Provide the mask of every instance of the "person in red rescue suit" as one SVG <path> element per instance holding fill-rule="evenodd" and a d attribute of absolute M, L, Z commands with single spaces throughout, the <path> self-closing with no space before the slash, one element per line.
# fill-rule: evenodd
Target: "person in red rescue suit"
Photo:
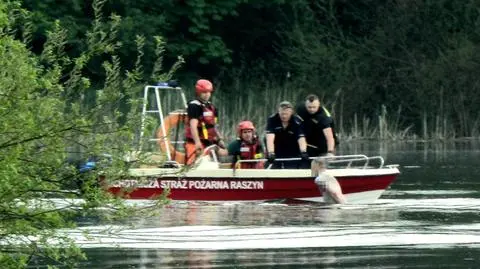
<path fill-rule="evenodd" d="M 192 164 L 195 160 L 202 152 L 204 148 L 214 144 L 218 146 L 217 154 L 225 157 L 228 153 L 221 135 L 218 130 L 217 124 L 218 120 L 218 112 L 213 104 L 209 101 L 213 90 L 213 85 L 209 80 L 201 79 L 196 82 L 195 89 L 197 98 L 189 102 L 187 108 L 187 112 L 188 122 L 185 126 L 185 131 L 186 141 L 185 146 L 186 164 Z"/>
<path fill-rule="evenodd" d="M 263 148 L 256 134 L 255 127 L 251 121 L 242 121 L 237 125 L 237 130 L 238 138 L 234 141 L 229 144 L 228 148 L 228 152 L 230 156 L 232 156 L 232 168 L 251 169 L 264 169 L 264 161 L 249 162 L 245 162 L 237 163 L 238 160 L 248 160 L 263 159 Z"/>

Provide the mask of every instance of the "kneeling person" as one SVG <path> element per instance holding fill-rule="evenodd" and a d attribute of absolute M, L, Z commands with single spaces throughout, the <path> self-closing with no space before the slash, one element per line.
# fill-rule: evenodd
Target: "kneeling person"
<path fill-rule="evenodd" d="M 341 187 L 336 178 L 326 173 L 325 173 L 327 165 L 326 160 L 322 158 L 317 158 L 312 161 L 311 167 L 312 175 L 316 177 L 315 179 L 315 183 L 319 188 L 319 189 L 322 194 L 325 203 L 332 204 L 342 204 L 346 203 L 346 199 L 342 192 Z"/>
<path fill-rule="evenodd" d="M 263 159 L 263 149 L 255 133 L 255 127 L 251 121 L 243 121 L 238 124 L 237 129 L 238 139 L 229 144 L 228 149 L 229 154 L 233 157 L 232 163 L 232 167 L 236 168 L 249 169 L 258 169 L 263 168 L 264 163 L 260 161 L 252 162 L 242 162 L 238 164 L 237 161 L 242 160 L 248 160 Z"/>

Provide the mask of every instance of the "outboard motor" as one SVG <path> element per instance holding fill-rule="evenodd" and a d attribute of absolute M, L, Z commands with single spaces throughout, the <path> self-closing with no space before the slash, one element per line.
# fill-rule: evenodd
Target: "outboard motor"
<path fill-rule="evenodd" d="M 77 167 L 79 174 L 76 178 L 76 183 L 78 190 L 79 188 L 80 193 L 84 193 L 85 184 L 86 184 L 88 177 L 88 172 L 92 171 L 98 168 L 99 167 L 103 167 L 112 163 L 112 156 L 109 154 L 101 154 L 100 156 L 96 156 L 88 158 L 87 161 L 80 164 Z M 100 186 L 99 182 L 94 182 L 94 184 L 93 185 L 98 187 Z"/>
<path fill-rule="evenodd" d="M 102 154 L 99 156 L 90 157 L 86 162 L 79 165 L 78 168 L 78 169 L 80 173 L 85 173 L 87 172 L 95 169 L 99 163 L 105 164 L 111 164 L 112 160 L 112 156 L 109 154 Z"/>

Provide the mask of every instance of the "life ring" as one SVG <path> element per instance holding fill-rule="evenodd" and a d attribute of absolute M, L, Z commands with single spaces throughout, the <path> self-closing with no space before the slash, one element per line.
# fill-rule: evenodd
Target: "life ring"
<path fill-rule="evenodd" d="M 175 160 L 177 162 L 181 164 L 185 164 L 185 154 L 175 149 L 174 144 L 173 146 L 170 139 L 167 140 L 167 143 L 165 143 L 165 138 L 167 138 L 171 128 L 176 128 L 183 124 L 187 123 L 187 118 L 186 113 L 182 111 L 183 112 L 171 112 L 168 116 L 164 118 L 164 125 L 159 127 L 157 131 L 157 139 L 160 151 L 165 152 L 167 151 L 167 145 L 170 152 L 171 160 Z"/>

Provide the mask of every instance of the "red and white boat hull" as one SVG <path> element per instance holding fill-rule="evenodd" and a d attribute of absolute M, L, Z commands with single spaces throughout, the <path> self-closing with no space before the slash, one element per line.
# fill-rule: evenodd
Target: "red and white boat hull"
<path fill-rule="evenodd" d="M 168 197 L 173 200 L 210 201 L 259 201 L 283 199 L 296 199 L 308 201 L 323 201 L 321 193 L 315 183 L 310 170 L 289 170 L 285 169 L 279 170 L 235 170 L 230 169 L 198 170 L 190 171 L 182 175 L 171 169 L 132 169 L 132 179 L 117 182 L 108 188 L 109 192 L 131 199 L 150 199 L 160 196 L 166 189 L 170 192 Z M 370 203 L 378 199 L 383 192 L 396 178 L 399 173 L 398 169 L 394 167 L 386 167 L 377 169 L 334 169 L 326 171 L 338 180 L 349 203 Z M 128 193 L 123 191 L 129 189 Z"/>

